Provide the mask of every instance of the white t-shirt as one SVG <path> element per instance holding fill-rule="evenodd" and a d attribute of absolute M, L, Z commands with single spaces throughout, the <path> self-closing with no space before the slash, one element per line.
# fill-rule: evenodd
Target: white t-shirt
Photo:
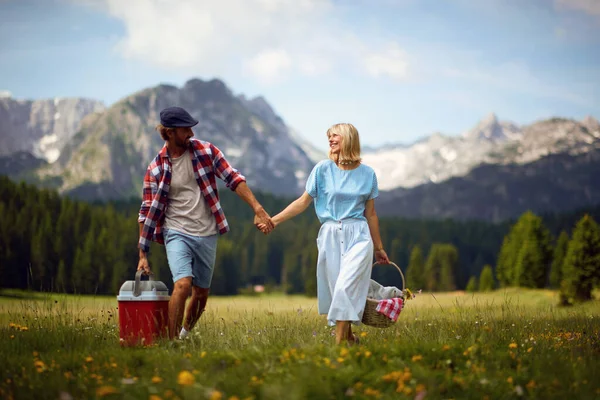
<path fill-rule="evenodd" d="M 164 225 L 166 229 L 172 229 L 189 235 L 198 236 L 209 236 L 217 233 L 217 228 L 215 219 L 201 193 L 200 188 L 195 178 L 193 167 L 189 150 L 177 158 L 171 158 L 172 170 L 171 183 L 168 196 L 169 201 L 165 216 L 165 220 Z"/>

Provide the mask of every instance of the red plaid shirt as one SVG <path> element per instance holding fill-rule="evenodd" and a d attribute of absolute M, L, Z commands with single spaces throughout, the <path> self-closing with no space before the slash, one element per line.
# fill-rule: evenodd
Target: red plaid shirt
<path fill-rule="evenodd" d="M 191 138 L 189 148 L 195 177 L 201 192 L 215 218 L 219 232 L 222 235 L 230 230 L 219 200 L 215 176 L 221 178 L 233 192 L 239 184 L 247 180 L 235 169 L 231 167 L 219 149 L 211 143 Z M 171 182 L 172 164 L 165 145 L 148 167 L 143 181 L 143 199 L 139 214 L 138 222 L 144 223 L 138 247 L 146 252 L 149 251 L 151 240 L 164 245 L 162 229 L 166 209 L 168 205 L 168 195 Z"/>

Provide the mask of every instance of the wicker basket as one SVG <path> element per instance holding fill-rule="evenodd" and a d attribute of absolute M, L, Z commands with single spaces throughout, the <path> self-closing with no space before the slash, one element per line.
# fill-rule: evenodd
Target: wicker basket
<path fill-rule="evenodd" d="M 380 300 L 376 300 L 371 298 L 367 298 L 365 307 L 362 319 L 362 323 L 369 326 L 381 328 L 385 328 L 390 326 L 394 324 L 392 320 L 386 316 L 376 311 L 376 308 Z M 378 265 L 391 265 L 395 267 L 401 275 L 402 281 L 402 290 L 404 293 L 405 287 L 405 279 L 403 274 L 401 270 L 395 263 L 391 262 L 388 264 L 380 264 L 376 262 L 373 266 Z"/>

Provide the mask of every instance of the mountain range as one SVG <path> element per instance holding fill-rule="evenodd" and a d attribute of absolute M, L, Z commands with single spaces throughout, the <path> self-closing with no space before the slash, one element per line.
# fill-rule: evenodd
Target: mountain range
<path fill-rule="evenodd" d="M 577 155 L 600 147 L 600 123 L 592 117 L 587 117 L 582 121 L 559 118 L 545 120 L 521 127 L 513 123 L 499 121 L 495 114 L 490 114 L 471 129 L 461 135 L 453 136 L 436 133 L 408 146 L 388 146 L 370 151 L 364 155 L 363 162 L 373 167 L 378 176 L 380 189 L 387 190 L 398 188 L 409 188 L 428 183 L 439 183 L 453 177 L 464 176 L 480 164 L 495 164 L 504 165 L 529 163 L 551 154 L 565 153 Z"/>
<path fill-rule="evenodd" d="M 0 98 L 0 169 L 14 179 L 23 179 L 41 186 L 58 189 L 62 193 L 85 200 L 101 200 L 140 196 L 141 180 L 147 165 L 164 143 L 155 128 L 160 110 L 171 105 L 183 106 L 200 122 L 194 129 L 196 136 L 213 143 L 223 151 L 230 162 L 244 174 L 253 190 L 289 197 L 301 194 L 307 176 L 314 164 L 327 156 L 285 123 L 262 96 L 250 99 L 242 95 L 236 95 L 220 80 L 191 79 L 181 87 L 163 84 L 142 90 L 124 98 L 107 108 L 101 102 L 85 99 L 16 100 L 6 96 Z M 580 121 L 561 118 L 547 119 L 523 126 L 500 120 L 491 113 L 466 132 L 455 136 L 435 133 L 411 144 L 388 145 L 378 149 L 364 148 L 363 161 L 377 172 L 381 192 L 377 207 L 381 215 L 443 218 L 500 220 L 513 217 L 528 209 L 536 211 L 565 211 L 581 206 L 600 203 L 598 179 L 600 175 L 600 123 L 590 116 Z"/>
<path fill-rule="evenodd" d="M 223 151 L 231 164 L 245 175 L 253 189 L 281 195 L 299 192 L 314 163 L 300 146 L 290 136 L 289 129 L 262 97 L 248 99 L 243 96 L 234 96 L 221 80 L 204 81 L 192 78 L 181 89 L 171 85 L 162 85 L 142 90 L 122 99 L 101 113 L 90 113 L 82 118 L 77 128 L 54 162 L 39 167 L 33 172 L 27 171 L 28 179 L 42 185 L 54 186 L 64 193 L 83 199 L 112 199 L 140 195 L 142 178 L 149 163 L 164 143 L 155 127 L 159 121 L 159 111 L 174 104 L 183 107 L 201 122 L 194 128 L 196 136 L 212 143 Z"/>

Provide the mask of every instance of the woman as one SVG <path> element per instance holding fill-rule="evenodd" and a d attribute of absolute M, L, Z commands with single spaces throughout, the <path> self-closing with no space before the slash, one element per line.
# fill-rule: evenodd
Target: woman
<path fill-rule="evenodd" d="M 360 323 L 363 314 L 369 285 L 374 249 L 376 260 L 381 263 L 389 263 L 388 257 L 383 247 L 380 235 L 378 218 L 375 211 L 374 200 L 378 195 L 377 179 L 373 169 L 361 163 L 359 133 L 352 124 L 334 124 L 327 132 L 329 143 L 329 159 L 319 162 L 313 169 L 306 183 L 306 191 L 297 199 L 272 219 L 275 226 L 303 212 L 314 199 L 316 213 L 322 225 L 317 239 L 318 253 L 317 275 L 318 297 L 318 309 L 320 314 L 327 314 L 329 324 L 336 327 L 336 344 L 355 344 L 358 340 L 351 330 L 351 323 Z M 267 226 L 259 224 L 261 230 Z"/>

